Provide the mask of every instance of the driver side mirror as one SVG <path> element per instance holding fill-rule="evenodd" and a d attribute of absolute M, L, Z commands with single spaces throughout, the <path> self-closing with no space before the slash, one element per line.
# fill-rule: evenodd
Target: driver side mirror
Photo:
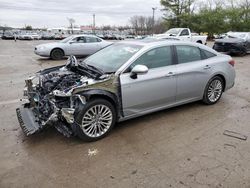
<path fill-rule="evenodd" d="M 147 73 L 148 71 L 148 67 L 144 65 L 136 65 L 131 71 L 130 77 L 133 79 L 136 79 L 137 77 L 137 75 L 142 75 Z"/>

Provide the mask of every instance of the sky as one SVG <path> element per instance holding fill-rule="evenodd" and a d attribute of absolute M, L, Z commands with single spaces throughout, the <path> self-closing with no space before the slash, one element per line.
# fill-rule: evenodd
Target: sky
<path fill-rule="evenodd" d="M 67 18 L 72 18 L 75 20 L 75 24 L 79 26 L 82 25 L 92 25 L 93 15 L 94 13 L 96 16 L 96 26 L 111 25 L 125 25 L 129 24 L 129 18 L 135 15 L 152 16 L 152 7 L 157 7 L 155 14 L 155 18 L 161 17 L 163 14 L 161 10 L 160 0 L 0 0 L 0 25 L 5 25 L 15 27 L 23 27 L 26 25 L 32 25 L 32 27 L 41 27 L 41 28 L 69 26 Z"/>

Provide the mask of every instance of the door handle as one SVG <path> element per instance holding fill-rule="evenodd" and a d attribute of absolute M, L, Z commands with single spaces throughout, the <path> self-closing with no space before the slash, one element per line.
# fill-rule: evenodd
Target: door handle
<path fill-rule="evenodd" d="M 212 67 L 208 65 L 207 65 L 203 68 L 206 69 L 210 69 Z"/>
<path fill-rule="evenodd" d="M 165 77 L 170 77 L 176 75 L 172 72 L 170 72 L 166 74 Z"/>

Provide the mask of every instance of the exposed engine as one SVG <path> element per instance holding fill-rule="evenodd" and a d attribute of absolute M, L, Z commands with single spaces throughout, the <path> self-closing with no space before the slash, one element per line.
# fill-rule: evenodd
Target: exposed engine
<path fill-rule="evenodd" d="M 26 88 L 24 92 L 24 96 L 28 97 L 29 102 L 25 103 L 22 108 L 17 108 L 17 116 L 19 120 L 20 124 L 26 135 L 30 135 L 35 133 L 42 129 L 48 125 L 52 125 L 60 132 L 67 136 L 71 135 L 72 132 L 69 129 L 67 125 L 72 122 L 75 106 L 79 100 L 82 102 L 82 98 L 77 98 L 80 96 L 72 95 L 73 90 L 78 88 L 82 88 L 96 83 L 100 81 L 108 80 L 110 77 L 97 68 L 83 63 L 78 63 L 75 57 L 71 56 L 65 66 L 54 67 L 40 71 L 39 71 L 37 76 L 30 78 L 26 80 Z M 32 82 L 38 77 L 38 82 L 36 85 Z"/>

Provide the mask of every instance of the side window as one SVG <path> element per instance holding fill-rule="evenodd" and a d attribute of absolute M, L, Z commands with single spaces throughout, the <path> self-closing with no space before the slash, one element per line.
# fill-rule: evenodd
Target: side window
<path fill-rule="evenodd" d="M 170 45 L 165 47 L 162 47 L 156 48 L 147 52 L 142 55 L 136 60 L 131 65 L 127 71 L 125 72 L 130 72 L 134 66 L 139 65 L 144 65 L 148 67 L 149 69 L 154 68 L 162 67 L 167 66 L 172 64 L 172 53 Z"/>
<path fill-rule="evenodd" d="M 86 41 L 86 43 L 92 43 L 99 42 L 101 41 L 97 38 L 93 37 L 85 37 Z"/>
<path fill-rule="evenodd" d="M 184 29 L 181 33 L 180 36 L 185 36 L 189 35 L 189 33 L 188 29 Z"/>
<path fill-rule="evenodd" d="M 83 37 L 77 37 L 73 39 L 70 41 L 77 43 L 85 43 L 85 38 Z"/>
<path fill-rule="evenodd" d="M 178 62 L 179 64 L 186 63 L 194 61 L 197 61 L 202 59 L 200 49 L 196 47 L 190 46 L 185 46 L 179 45 L 181 46 L 176 46 L 177 55 L 178 59 Z"/>
<path fill-rule="evenodd" d="M 206 59 L 211 58 L 217 55 L 213 53 L 203 49 L 201 49 L 201 50 L 204 55 L 203 54 L 204 58 L 202 59 Z"/>

